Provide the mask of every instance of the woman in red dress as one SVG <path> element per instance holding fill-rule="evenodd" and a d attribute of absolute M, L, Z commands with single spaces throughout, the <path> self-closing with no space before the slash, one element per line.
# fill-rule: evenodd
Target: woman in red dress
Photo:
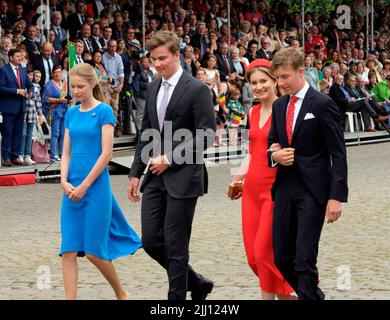
<path fill-rule="evenodd" d="M 233 199 L 239 199 L 242 195 L 242 216 L 243 238 L 249 265 L 259 279 L 263 300 L 286 299 L 296 299 L 290 286 L 280 273 L 274 263 L 272 240 L 273 202 L 271 196 L 271 188 L 276 175 L 276 168 L 269 168 L 267 156 L 268 142 L 268 136 L 271 124 L 272 110 L 272 104 L 277 98 L 276 79 L 270 67 L 270 61 L 263 59 L 255 59 L 248 67 L 247 79 L 255 96 L 261 103 L 252 107 L 249 111 L 249 153 L 243 162 L 237 174 L 233 179 L 233 183 L 245 180 L 243 192 L 236 195 Z M 276 150 L 281 147 L 275 144 L 270 147 Z"/>

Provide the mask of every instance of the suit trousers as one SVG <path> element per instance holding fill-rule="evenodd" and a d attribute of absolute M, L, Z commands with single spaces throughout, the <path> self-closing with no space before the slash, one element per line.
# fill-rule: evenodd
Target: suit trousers
<path fill-rule="evenodd" d="M 294 173 L 281 182 L 275 192 L 275 198 L 273 228 L 273 240 L 275 264 L 297 294 L 299 299 L 307 300 L 321 300 L 325 297 L 322 292 L 318 287 L 318 271 L 316 265 L 317 261 L 319 240 L 324 221 L 325 215 L 326 204 L 320 205 L 313 197 L 309 190 L 303 185 L 298 176 Z"/>
<path fill-rule="evenodd" d="M 188 265 L 189 259 L 189 245 L 193 218 L 197 201 L 197 198 L 181 199 L 173 198 L 167 192 L 162 177 L 154 175 L 148 182 L 144 189 L 141 208 L 142 236 L 143 247 L 146 252 L 163 267 L 167 270 L 169 283 L 168 300 L 185 300 L 187 291 L 192 285 L 197 283 L 202 278 Z M 189 286 L 186 285 L 188 280 Z"/>
<path fill-rule="evenodd" d="M 13 160 L 17 158 L 21 153 L 22 138 L 23 134 L 24 117 L 24 113 L 20 110 L 17 114 L 2 113 L 3 120 L 1 132 L 2 138 L 1 149 L 2 147 L 2 157 L 4 161 L 9 160 Z"/>

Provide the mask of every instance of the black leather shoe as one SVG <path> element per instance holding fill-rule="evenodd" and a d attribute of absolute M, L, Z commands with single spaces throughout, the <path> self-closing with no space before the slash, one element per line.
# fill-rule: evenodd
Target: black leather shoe
<path fill-rule="evenodd" d="M 191 294 L 192 300 L 198 300 L 196 301 L 202 300 L 206 300 L 207 295 L 210 294 L 213 288 L 214 284 L 211 280 L 204 278 L 200 285 L 194 287 Z"/>

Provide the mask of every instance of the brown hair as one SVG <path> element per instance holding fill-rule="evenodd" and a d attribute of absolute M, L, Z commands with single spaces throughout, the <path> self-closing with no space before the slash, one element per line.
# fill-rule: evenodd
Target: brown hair
<path fill-rule="evenodd" d="M 149 41 L 148 40 L 147 47 L 147 51 L 151 51 L 156 48 L 162 46 L 166 46 L 170 53 L 174 54 L 180 51 L 179 39 L 178 37 L 174 32 L 168 31 L 160 31 L 156 33 L 155 33 Z"/>
<path fill-rule="evenodd" d="M 70 77 L 74 76 L 78 76 L 90 83 L 96 83 L 95 87 L 93 89 L 93 95 L 97 100 L 102 101 L 108 104 L 110 103 L 110 97 L 107 93 L 107 90 L 104 90 L 101 83 L 101 79 L 98 78 L 95 70 L 90 64 L 86 63 L 79 63 L 81 64 L 76 64 L 70 71 L 69 73 Z"/>
<path fill-rule="evenodd" d="M 273 70 L 275 70 L 281 67 L 286 65 L 290 66 L 294 69 L 296 70 L 302 67 L 303 67 L 304 61 L 304 54 L 302 48 L 288 47 L 287 48 L 279 49 L 281 50 L 277 51 L 273 59 L 271 66 Z"/>

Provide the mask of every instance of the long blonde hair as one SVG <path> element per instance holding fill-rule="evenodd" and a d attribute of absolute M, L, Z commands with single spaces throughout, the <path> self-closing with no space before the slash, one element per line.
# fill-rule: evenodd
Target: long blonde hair
<path fill-rule="evenodd" d="M 107 91 L 104 88 L 102 79 L 99 79 L 95 70 L 90 64 L 86 63 L 76 64 L 69 72 L 70 78 L 73 76 L 78 76 L 90 83 L 97 83 L 93 88 L 93 94 L 94 98 L 105 103 L 110 104 L 111 98 Z"/>

